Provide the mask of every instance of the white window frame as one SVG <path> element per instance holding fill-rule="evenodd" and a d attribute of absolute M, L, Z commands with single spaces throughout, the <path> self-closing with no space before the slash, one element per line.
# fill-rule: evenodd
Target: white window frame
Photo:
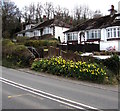
<path fill-rule="evenodd" d="M 67 40 L 70 41 L 72 40 L 72 33 L 68 33 L 67 36 Z M 69 35 L 69 36 L 68 37 L 68 35 Z"/>
<path fill-rule="evenodd" d="M 115 27 L 110 27 L 106 28 L 107 37 L 108 39 L 115 38 L 119 38 L 120 36 L 120 26 L 113 26 Z M 109 33 L 109 37 L 108 35 Z M 119 32 L 119 33 L 118 34 L 118 32 Z"/>
<path fill-rule="evenodd" d="M 92 30 L 88 30 L 86 31 L 87 35 L 87 39 L 100 39 L 101 37 L 101 29 L 90 29 Z"/>
<path fill-rule="evenodd" d="M 75 31 L 72 35 L 72 40 L 78 40 L 78 33 L 76 32 Z"/>
<path fill-rule="evenodd" d="M 117 31 L 118 39 L 120 36 L 120 26 L 119 28 L 118 26 Z"/>

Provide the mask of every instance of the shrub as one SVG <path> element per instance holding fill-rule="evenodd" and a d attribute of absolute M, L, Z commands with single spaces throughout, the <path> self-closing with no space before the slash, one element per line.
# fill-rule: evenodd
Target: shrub
<path fill-rule="evenodd" d="M 17 45 L 15 48 L 15 49 L 12 54 L 12 60 L 16 60 L 14 61 L 18 63 L 17 64 L 21 66 L 21 65 L 25 66 L 29 66 L 30 64 L 30 60 L 32 60 L 34 58 L 30 53 L 27 48 L 23 45 Z"/>
<path fill-rule="evenodd" d="M 22 37 L 16 37 L 16 41 L 19 43 L 23 44 L 27 41 L 25 40 L 29 40 L 29 37 L 24 37 L 26 36 Z"/>
<path fill-rule="evenodd" d="M 97 64 L 89 64 L 85 62 L 77 61 L 79 62 L 68 61 L 65 60 L 61 57 L 54 57 L 50 59 L 46 59 L 36 60 L 34 61 L 31 68 L 34 70 L 39 71 L 46 71 L 50 73 L 62 76 L 75 78 L 85 80 L 89 80 L 97 82 L 102 83 L 107 76 L 106 73 L 105 69 L 100 68 Z"/>
<path fill-rule="evenodd" d="M 2 42 L 3 47 L 4 46 L 14 44 L 10 39 L 3 39 Z"/>
<path fill-rule="evenodd" d="M 2 56 L 4 57 L 5 56 L 6 58 L 7 55 L 11 55 L 15 47 L 15 45 L 12 41 L 8 39 L 4 39 L 2 42 Z"/>
<path fill-rule="evenodd" d="M 120 69 L 119 64 L 120 63 L 119 56 L 117 55 L 113 55 L 112 57 L 104 60 L 102 60 L 102 62 L 108 69 L 112 71 L 114 75 L 118 75 L 119 73 L 119 67 Z"/>
<path fill-rule="evenodd" d="M 12 42 L 9 40 L 3 40 L 3 51 L 2 49 L 3 57 L 2 55 L 3 58 L 9 60 L 7 61 L 11 61 L 15 63 L 16 65 L 20 66 L 24 65 L 22 66 L 29 66 L 30 64 L 30 60 L 34 59 L 34 58 L 27 48 L 23 45 L 17 45 Z"/>
<path fill-rule="evenodd" d="M 8 31 L 4 31 L 2 34 L 3 38 L 7 38 L 5 39 L 10 38 L 10 33 Z"/>
<path fill-rule="evenodd" d="M 42 46 L 40 47 L 47 46 L 57 46 L 58 42 L 59 41 L 53 40 L 29 40 L 25 42 L 25 46 L 32 46 L 36 48 Z"/>

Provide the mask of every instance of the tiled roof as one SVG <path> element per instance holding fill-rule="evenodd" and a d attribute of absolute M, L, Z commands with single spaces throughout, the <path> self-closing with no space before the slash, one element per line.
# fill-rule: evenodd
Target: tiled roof
<path fill-rule="evenodd" d="M 120 26 L 120 20 L 116 18 L 119 16 L 120 18 L 120 14 L 116 14 L 113 16 L 109 15 L 97 18 L 91 19 L 88 20 L 78 25 L 73 28 L 71 28 L 71 29 L 64 32 L 64 33 L 78 31 L 83 30 L 98 29 L 105 28 L 111 26 Z"/>
<path fill-rule="evenodd" d="M 49 26 L 58 26 L 63 27 L 70 28 L 70 25 L 69 25 L 64 22 L 57 19 L 49 19 L 51 20 L 47 20 L 43 22 L 36 25 L 33 29 L 39 29 Z"/>
<path fill-rule="evenodd" d="M 32 31 L 36 29 L 41 29 L 48 26 L 57 26 L 61 27 L 70 28 L 70 25 L 69 25 L 64 22 L 57 19 L 49 19 L 51 20 L 47 20 L 43 22 L 37 24 L 33 27 L 32 28 L 27 30 L 23 30 L 15 34 L 22 34 L 23 33 Z"/>

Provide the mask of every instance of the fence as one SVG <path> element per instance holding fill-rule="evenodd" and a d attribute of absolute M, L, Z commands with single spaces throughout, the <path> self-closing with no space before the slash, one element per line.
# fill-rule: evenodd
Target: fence
<path fill-rule="evenodd" d="M 56 48 L 52 46 L 50 46 L 48 50 L 48 53 L 49 57 L 58 56 L 60 55 L 60 49 L 58 48 Z"/>
<path fill-rule="evenodd" d="M 81 52 L 87 52 L 100 51 L 100 45 L 98 44 L 74 44 L 76 45 L 72 44 L 68 44 L 66 45 L 60 45 L 58 46 L 60 49 L 65 51 L 66 50 L 76 51 Z"/>
<path fill-rule="evenodd" d="M 84 56 L 84 57 L 77 54 L 71 52 L 67 52 L 59 49 L 60 48 L 57 48 L 50 46 L 48 52 L 48 56 L 50 57 L 57 56 L 61 56 L 66 60 L 80 61 L 86 61 L 86 62 L 90 60 L 93 61 L 94 61 L 94 58 L 89 56 Z"/>

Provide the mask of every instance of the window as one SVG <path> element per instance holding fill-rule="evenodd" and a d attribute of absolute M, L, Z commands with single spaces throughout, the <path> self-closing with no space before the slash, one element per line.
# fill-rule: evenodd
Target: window
<path fill-rule="evenodd" d="M 70 34 L 67 34 L 68 40 L 70 40 Z"/>
<path fill-rule="evenodd" d="M 108 28 L 107 32 L 107 36 L 109 39 L 110 35 L 110 30 Z"/>
<path fill-rule="evenodd" d="M 78 34 L 77 33 L 73 33 L 73 40 L 78 40 Z"/>
<path fill-rule="evenodd" d="M 38 36 L 38 31 L 34 31 L 34 36 Z"/>
<path fill-rule="evenodd" d="M 47 34 L 49 34 L 49 28 L 46 28 L 47 32 L 46 30 Z"/>
<path fill-rule="evenodd" d="M 114 37 L 116 37 L 116 28 L 114 28 Z"/>
<path fill-rule="evenodd" d="M 49 34 L 49 28 L 46 27 L 44 30 L 44 34 Z"/>
<path fill-rule="evenodd" d="M 110 30 L 110 37 L 114 37 L 112 35 L 112 27 Z"/>
<path fill-rule="evenodd" d="M 101 30 L 98 30 L 98 38 L 101 38 Z"/>
<path fill-rule="evenodd" d="M 101 30 L 90 30 L 92 31 L 87 31 L 87 39 L 92 39 L 101 38 Z"/>
<path fill-rule="evenodd" d="M 97 31 L 95 31 L 95 34 L 94 38 L 97 38 Z"/>
<path fill-rule="evenodd" d="M 68 40 L 72 40 L 72 34 L 67 34 L 68 38 Z"/>
<path fill-rule="evenodd" d="M 117 34 L 118 32 L 118 37 L 120 37 L 120 28 L 118 28 Z"/>
<path fill-rule="evenodd" d="M 94 38 L 94 32 L 92 30 L 92 38 Z"/>
<path fill-rule="evenodd" d="M 87 39 L 89 39 L 89 31 L 87 31 Z"/>
<path fill-rule="evenodd" d="M 110 28 L 108 29 L 107 30 L 107 37 L 109 38 L 113 38 L 120 37 L 120 28 Z"/>

